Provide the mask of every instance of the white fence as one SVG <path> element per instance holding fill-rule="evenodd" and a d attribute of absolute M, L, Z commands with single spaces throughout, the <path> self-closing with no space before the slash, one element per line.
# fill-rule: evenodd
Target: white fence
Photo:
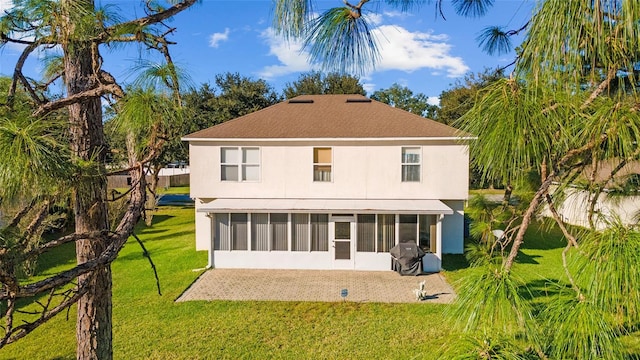
<path fill-rule="evenodd" d="M 601 193 L 595 207 L 595 211 L 593 219 L 595 227 L 598 229 L 606 228 L 608 224 L 617 218 L 626 225 L 637 224 L 640 219 L 640 195 L 636 196 L 612 196 L 606 193 Z M 565 222 L 571 224 L 585 227 L 589 227 L 589 217 L 590 197 L 587 191 L 576 189 L 567 189 L 565 192 L 565 199 L 561 204 L 557 205 L 557 210 Z M 547 207 L 543 211 L 544 216 L 552 216 Z"/>

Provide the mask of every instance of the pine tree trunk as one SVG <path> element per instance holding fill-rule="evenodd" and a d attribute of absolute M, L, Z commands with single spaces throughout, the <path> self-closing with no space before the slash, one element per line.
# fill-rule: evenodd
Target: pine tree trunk
<path fill-rule="evenodd" d="M 153 216 L 156 209 L 158 196 L 157 191 L 158 186 L 159 182 L 159 172 L 162 168 L 162 166 L 156 163 L 151 165 L 151 173 L 149 186 L 150 194 L 147 199 L 146 204 L 145 218 L 145 222 L 148 227 L 152 226 Z"/>
<path fill-rule="evenodd" d="M 80 283 L 86 279 L 90 282 L 90 289 L 77 303 L 77 323 L 76 327 L 77 347 L 77 359 L 112 359 L 112 283 L 111 270 L 108 266 L 92 274 L 86 275 L 78 279 Z M 92 0 L 62 0 L 63 8 L 67 8 L 68 28 L 63 45 L 66 88 L 69 96 L 94 88 L 98 85 L 95 65 L 98 61 L 97 46 L 93 48 L 91 43 L 87 41 L 86 28 L 80 31 L 85 36 L 75 36 L 74 29 L 80 7 L 93 11 L 94 4 Z M 98 173 L 104 174 L 105 142 L 102 123 L 102 111 L 100 98 L 91 98 L 68 107 L 69 115 L 72 152 L 80 162 L 91 160 L 98 163 Z M 93 174 L 81 174 L 74 191 L 75 232 L 84 233 L 109 229 L 106 199 L 106 177 Z M 82 263 L 97 257 L 108 245 L 106 240 L 84 240 L 76 242 L 77 263 Z"/>

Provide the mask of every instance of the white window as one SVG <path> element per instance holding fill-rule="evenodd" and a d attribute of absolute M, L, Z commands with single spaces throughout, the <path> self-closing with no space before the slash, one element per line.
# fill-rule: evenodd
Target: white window
<path fill-rule="evenodd" d="M 313 169 L 314 173 L 313 176 L 314 181 L 319 182 L 328 182 L 332 181 L 331 175 L 332 167 L 332 148 L 313 148 Z"/>
<path fill-rule="evenodd" d="M 418 147 L 402 147 L 402 182 L 420 182 L 420 165 L 421 167 L 420 155 L 421 149 Z"/>
<path fill-rule="evenodd" d="M 223 147 L 221 150 L 221 156 L 220 160 L 221 164 L 221 181 L 260 181 L 260 149 L 257 147 Z"/>

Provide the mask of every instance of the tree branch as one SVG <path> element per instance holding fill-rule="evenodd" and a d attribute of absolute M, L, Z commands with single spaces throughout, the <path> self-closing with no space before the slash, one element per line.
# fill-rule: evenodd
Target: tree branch
<path fill-rule="evenodd" d="M 40 317 L 35 321 L 26 323 L 11 329 L 7 328 L 5 335 L 0 341 L 0 348 L 8 344 L 15 342 L 28 334 L 58 314 L 77 302 L 89 289 L 89 281 L 92 277 L 88 277 L 76 290 L 73 290 L 73 295 L 67 298 L 52 309 L 47 311 L 48 305 L 44 307 Z"/>
<path fill-rule="evenodd" d="M 108 40 L 110 36 L 110 34 L 117 33 L 119 28 L 128 28 L 135 27 L 140 28 L 161 22 L 188 8 L 194 4 L 198 0 L 184 0 L 163 11 L 130 21 L 108 27 L 93 39 L 99 43 L 102 43 Z"/>
<path fill-rule="evenodd" d="M 360 0 L 358 4 L 356 5 L 350 4 L 347 0 L 343 0 L 343 1 L 345 5 L 346 6 L 351 9 L 350 12 L 352 18 L 356 19 L 361 17 L 362 13 L 362 6 L 370 0 Z"/>
<path fill-rule="evenodd" d="M 83 239 L 96 240 L 107 235 L 109 233 L 106 231 L 96 231 L 96 232 L 80 234 L 72 234 L 58 238 L 58 239 L 50 241 L 42 245 L 37 248 L 32 250 L 25 254 L 24 258 L 26 259 L 34 257 L 42 254 L 58 246 L 68 243 L 77 241 Z"/>
<path fill-rule="evenodd" d="M 30 202 L 29 204 L 24 207 L 13 217 L 11 221 L 6 227 L 9 228 L 15 228 L 20 222 L 28 213 L 35 205 L 37 201 L 37 198 L 33 198 Z"/>
<path fill-rule="evenodd" d="M 34 100 L 38 104 L 43 104 L 44 100 L 40 99 L 40 98 L 24 76 L 22 70 L 26 61 L 31 53 L 36 49 L 43 43 L 39 42 L 35 42 L 28 45 L 23 51 L 17 61 L 14 69 L 14 73 L 7 97 L 7 102 L 9 106 L 13 106 L 13 103 L 15 99 L 15 95 L 17 88 L 17 82 L 20 81 L 26 90 Z"/>
<path fill-rule="evenodd" d="M 503 268 L 505 272 L 509 272 L 518 254 L 519 249 L 524 240 L 524 236 L 533 215 L 537 209 L 543 196 L 548 193 L 548 190 L 554 178 L 561 175 L 565 171 L 564 167 L 573 159 L 577 156 L 591 150 L 607 138 L 607 134 L 602 134 L 598 139 L 594 139 L 580 148 L 573 149 L 567 152 L 554 167 L 554 170 L 551 171 L 548 176 L 538 189 L 524 215 L 521 225 L 514 241 L 508 257 L 504 264 Z"/>
<path fill-rule="evenodd" d="M 117 96 L 124 96 L 124 95 L 120 86 L 116 84 L 101 84 L 101 85 L 93 89 L 78 93 L 59 100 L 40 105 L 36 111 L 32 115 L 35 117 L 40 117 L 54 111 L 70 105 L 107 94 L 113 94 Z"/>
<path fill-rule="evenodd" d="M 132 233 L 131 236 L 135 238 L 135 239 L 143 250 L 143 256 L 147 258 L 153 270 L 156 281 L 156 286 L 158 291 L 158 295 L 162 296 L 161 291 L 160 283 L 156 267 L 152 260 L 150 255 L 143 243 L 135 233 Z"/>
<path fill-rule="evenodd" d="M 561 218 L 559 214 L 556 209 L 550 194 L 548 192 L 545 196 L 548 205 L 554 219 L 568 241 L 570 245 L 576 248 L 579 247 L 576 239 L 567 229 L 564 222 Z"/>
<path fill-rule="evenodd" d="M 608 70 L 607 76 L 596 88 L 591 94 L 587 100 L 581 105 L 580 109 L 583 110 L 587 108 L 592 102 L 608 88 L 612 80 L 616 77 L 617 73 L 616 69 L 613 68 Z"/>
<path fill-rule="evenodd" d="M 0 42 L 11 43 L 25 45 L 31 45 L 35 43 L 33 41 L 29 41 L 11 38 L 9 37 L 4 33 L 0 33 Z"/>

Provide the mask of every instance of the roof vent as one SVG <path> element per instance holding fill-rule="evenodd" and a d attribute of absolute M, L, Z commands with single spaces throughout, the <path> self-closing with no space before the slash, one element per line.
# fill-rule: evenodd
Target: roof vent
<path fill-rule="evenodd" d="M 310 103 L 314 103 L 314 100 L 312 99 L 292 99 L 288 101 L 288 103 L 297 104 Z"/>
<path fill-rule="evenodd" d="M 367 98 L 352 98 L 350 99 L 346 99 L 346 102 L 349 103 L 370 103 L 371 101 L 371 99 Z"/>

